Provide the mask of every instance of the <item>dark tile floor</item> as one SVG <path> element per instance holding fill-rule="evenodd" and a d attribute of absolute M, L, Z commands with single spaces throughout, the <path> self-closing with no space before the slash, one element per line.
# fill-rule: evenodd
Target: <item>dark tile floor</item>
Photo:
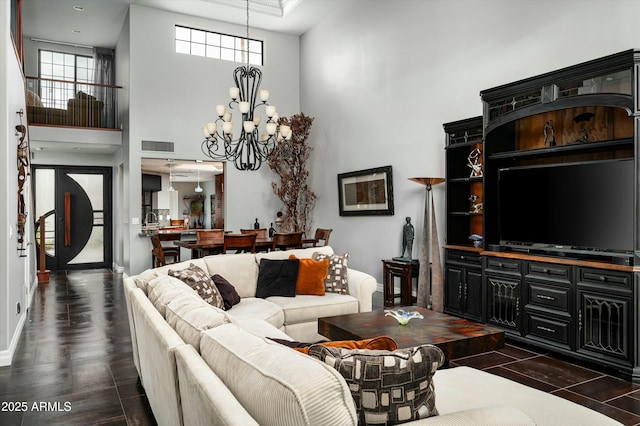
<path fill-rule="evenodd" d="M 62 272 L 53 274 L 49 284 L 39 286 L 11 366 L 0 368 L 0 426 L 81 425 L 156 425 L 132 361 L 131 343 L 121 277 L 106 270 Z M 640 386 L 532 349 L 509 344 L 501 350 L 453 361 L 451 365 L 466 365 L 485 370 L 560 396 L 599 411 L 627 425 L 640 425 Z M 377 292 L 374 298 L 374 309 L 382 309 L 382 296 Z"/>

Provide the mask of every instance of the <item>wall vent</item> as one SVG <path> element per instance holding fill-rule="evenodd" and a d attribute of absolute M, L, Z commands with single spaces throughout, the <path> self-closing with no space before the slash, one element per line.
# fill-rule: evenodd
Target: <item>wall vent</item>
<path fill-rule="evenodd" d="M 174 142 L 153 141 L 143 140 L 141 146 L 142 151 L 165 152 L 174 152 Z"/>

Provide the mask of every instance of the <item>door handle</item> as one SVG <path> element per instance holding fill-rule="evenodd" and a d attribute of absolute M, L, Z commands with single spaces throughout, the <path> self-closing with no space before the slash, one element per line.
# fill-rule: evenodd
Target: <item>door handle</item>
<path fill-rule="evenodd" d="M 64 195 L 64 246 L 68 248 L 71 244 L 71 192 L 65 192 Z"/>

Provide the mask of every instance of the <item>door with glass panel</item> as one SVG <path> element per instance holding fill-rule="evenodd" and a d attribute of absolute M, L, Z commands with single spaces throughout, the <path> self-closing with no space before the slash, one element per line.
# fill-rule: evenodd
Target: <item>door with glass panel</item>
<path fill-rule="evenodd" d="M 45 217 L 44 231 L 39 227 L 36 240 L 39 241 L 40 231 L 45 233 L 46 268 L 52 270 L 83 269 L 111 267 L 111 226 L 111 168 L 88 167 L 78 167 L 34 166 L 35 206 L 36 220 L 41 216 Z"/>

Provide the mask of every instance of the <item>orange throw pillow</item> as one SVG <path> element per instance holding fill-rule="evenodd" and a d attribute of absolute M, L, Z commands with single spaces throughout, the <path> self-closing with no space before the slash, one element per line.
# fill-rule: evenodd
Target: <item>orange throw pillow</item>
<path fill-rule="evenodd" d="M 349 349 L 385 350 L 394 351 L 397 349 L 397 344 L 395 340 L 387 336 L 381 336 L 379 337 L 355 341 L 357 340 L 334 341 L 320 342 L 319 344 L 329 347 L 335 347 Z M 309 346 L 306 347 L 294 348 L 294 350 L 307 354 L 308 352 Z"/>
<path fill-rule="evenodd" d="M 303 259 L 299 259 L 299 266 L 298 275 L 296 283 L 296 294 L 303 295 L 312 295 L 325 296 L 325 286 L 324 281 L 328 274 L 328 270 L 330 262 L 329 258 L 321 260 L 314 260 L 310 258 L 305 258 Z M 288 259 L 297 259 L 295 255 L 291 254 Z"/>

